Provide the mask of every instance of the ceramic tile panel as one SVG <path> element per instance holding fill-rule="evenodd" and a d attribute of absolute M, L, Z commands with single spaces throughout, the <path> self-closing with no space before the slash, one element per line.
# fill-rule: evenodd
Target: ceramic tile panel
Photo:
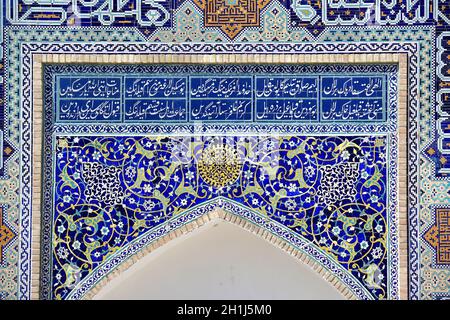
<path fill-rule="evenodd" d="M 138 0 L 48 1 L 3 0 L 1 8 L 0 135 L 0 299 L 77 299 L 90 297 L 93 290 L 142 252 L 217 209 L 281 240 L 306 261 L 311 261 L 358 299 L 448 299 L 450 294 L 449 225 L 450 121 L 450 6 L 446 0 L 343 1 L 263 0 Z"/>

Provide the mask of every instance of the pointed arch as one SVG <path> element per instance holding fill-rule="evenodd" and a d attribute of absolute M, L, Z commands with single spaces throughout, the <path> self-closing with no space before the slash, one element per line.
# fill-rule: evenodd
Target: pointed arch
<path fill-rule="evenodd" d="M 308 266 L 296 259 L 268 241 L 241 227 L 217 217 L 196 229 L 184 234 L 141 258 L 129 268 L 112 279 L 93 297 L 94 300 L 155 299 L 195 300 L 260 299 L 264 300 L 283 299 L 296 299 L 344 300 L 344 296 Z"/>
<path fill-rule="evenodd" d="M 374 299 L 365 287 L 349 272 L 341 266 L 329 255 L 312 243 L 295 234 L 284 226 L 267 218 L 260 213 L 250 209 L 232 200 L 220 197 L 186 211 L 174 217 L 162 226 L 150 231 L 132 242 L 107 259 L 103 264 L 98 267 L 88 276 L 75 286 L 67 299 L 91 299 L 108 283 L 145 256 L 171 241 L 196 229 L 215 219 L 221 219 L 234 224 L 266 240 L 310 267 L 320 276 L 334 287 L 347 299 Z"/>

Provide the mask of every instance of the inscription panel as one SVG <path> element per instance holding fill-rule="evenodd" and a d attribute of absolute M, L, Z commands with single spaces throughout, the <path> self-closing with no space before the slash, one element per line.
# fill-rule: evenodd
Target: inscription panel
<path fill-rule="evenodd" d="M 107 76 L 97 75 L 93 78 L 82 74 L 67 76 L 57 75 L 57 122 L 216 122 L 329 122 L 386 121 L 386 75 L 329 75 L 325 74 L 307 75 L 282 75 L 272 74 L 250 75 L 235 74 L 171 75 L 163 76 L 153 74 Z"/>

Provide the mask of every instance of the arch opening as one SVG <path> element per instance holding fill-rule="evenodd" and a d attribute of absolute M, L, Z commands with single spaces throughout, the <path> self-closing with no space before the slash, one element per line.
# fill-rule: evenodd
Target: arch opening
<path fill-rule="evenodd" d="M 171 241 L 162 247 L 146 255 L 127 270 L 120 274 L 100 289 L 92 299 L 238 299 L 344 299 L 342 293 L 303 263 L 275 247 L 270 243 L 234 224 L 219 218 L 215 218 L 198 228 Z"/>

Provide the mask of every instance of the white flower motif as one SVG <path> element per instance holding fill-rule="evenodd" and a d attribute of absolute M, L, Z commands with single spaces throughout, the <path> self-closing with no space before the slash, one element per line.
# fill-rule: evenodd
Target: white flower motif
<path fill-rule="evenodd" d="M 192 171 L 188 171 L 186 174 L 186 178 L 189 180 L 192 180 L 194 177 L 194 173 Z"/>
<path fill-rule="evenodd" d="M 346 150 L 344 150 L 341 154 L 341 156 L 344 161 L 349 159 L 350 157 L 350 153 Z"/>
<path fill-rule="evenodd" d="M 72 247 L 76 250 L 80 249 L 81 245 L 81 244 L 77 239 L 72 245 Z"/>
<path fill-rule="evenodd" d="M 378 202 L 379 198 L 377 195 L 373 194 L 370 198 L 371 202 L 374 203 Z"/>
<path fill-rule="evenodd" d="M 383 227 L 382 226 L 378 224 L 375 228 L 375 230 L 379 233 L 381 233 L 383 231 Z"/>
<path fill-rule="evenodd" d="M 62 259 L 66 259 L 67 258 L 69 253 L 68 254 L 68 250 L 64 247 L 59 247 L 57 251 L 57 255 Z"/>
<path fill-rule="evenodd" d="M 58 233 L 63 233 L 66 229 L 63 225 L 59 225 L 57 229 Z"/>
<path fill-rule="evenodd" d="M 101 233 L 101 234 L 105 236 L 106 235 L 109 233 L 109 228 L 105 226 L 103 228 L 102 226 Z"/>
<path fill-rule="evenodd" d="M 310 165 L 306 167 L 304 173 L 306 177 L 311 178 L 314 176 L 315 172 L 315 168 L 311 165 Z"/>
<path fill-rule="evenodd" d="M 297 187 L 294 183 L 290 183 L 288 187 L 288 189 L 290 192 L 294 192 L 297 191 Z"/>
<path fill-rule="evenodd" d="M 72 198 L 71 195 L 64 195 L 63 198 L 63 202 L 68 203 L 70 202 Z"/>
<path fill-rule="evenodd" d="M 362 241 L 360 244 L 361 248 L 363 249 L 367 249 L 368 248 L 368 244 L 367 241 Z"/>
<path fill-rule="evenodd" d="M 156 205 L 153 201 L 149 200 L 145 200 L 147 201 L 144 201 L 143 205 L 146 211 L 151 211 Z"/>
<path fill-rule="evenodd" d="M 286 201 L 285 205 L 287 209 L 291 211 L 295 209 L 296 208 L 296 204 L 295 200 L 291 199 L 287 200 L 289 201 Z"/>
<path fill-rule="evenodd" d="M 125 171 L 125 175 L 130 178 L 133 178 L 135 176 L 136 172 L 136 168 L 132 166 L 128 166 Z"/>

